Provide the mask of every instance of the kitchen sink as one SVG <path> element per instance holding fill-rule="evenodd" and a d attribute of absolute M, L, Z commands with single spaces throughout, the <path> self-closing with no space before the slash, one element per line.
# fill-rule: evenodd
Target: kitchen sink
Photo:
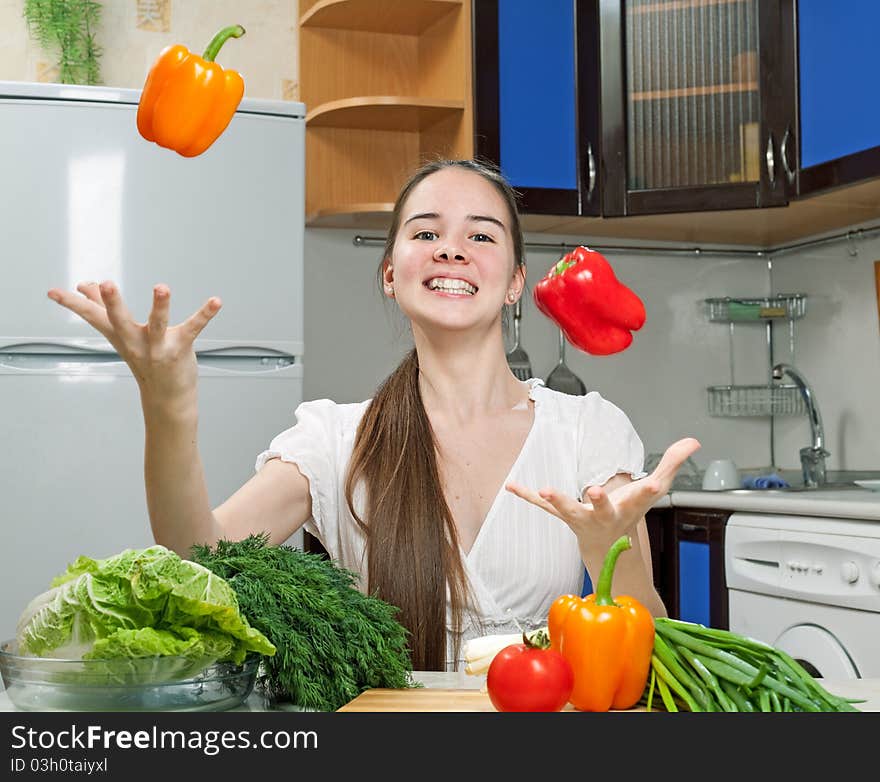
<path fill-rule="evenodd" d="M 805 486 L 801 483 L 793 483 L 788 486 L 783 488 L 763 489 L 742 488 L 731 490 L 734 493 L 750 493 L 759 492 L 763 494 L 772 493 L 780 494 L 797 493 L 814 493 L 826 491 L 832 491 L 851 490 L 864 491 L 866 490 L 851 481 L 843 482 L 829 482 L 817 487 L 809 487 Z"/>
<path fill-rule="evenodd" d="M 740 471 L 743 478 L 774 473 L 788 482 L 789 487 L 766 489 L 740 488 L 728 490 L 724 493 L 747 494 L 755 493 L 768 494 L 782 494 L 797 493 L 812 494 L 826 492 L 838 492 L 845 491 L 864 492 L 868 490 L 856 484 L 855 480 L 880 480 L 880 471 L 860 471 L 828 470 L 826 483 L 818 487 L 806 487 L 803 482 L 803 478 L 800 470 L 791 470 L 767 468 L 753 468 Z M 701 491 L 699 475 L 684 475 L 676 478 L 671 491 Z"/>

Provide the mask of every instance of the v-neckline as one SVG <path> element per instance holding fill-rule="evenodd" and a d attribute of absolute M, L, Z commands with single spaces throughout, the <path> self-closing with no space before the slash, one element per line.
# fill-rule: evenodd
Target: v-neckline
<path fill-rule="evenodd" d="M 538 378 L 531 378 L 525 382 L 529 384 L 528 399 L 533 405 L 533 416 L 531 425 L 517 455 L 497 491 L 480 525 L 468 552 L 459 546 L 462 557 L 467 562 L 471 557 L 485 535 L 485 531 L 494 517 L 496 509 L 504 497 L 508 493 L 505 487 L 515 473 L 529 448 L 537 427 L 537 422 L 540 406 L 539 400 L 533 395 L 534 390 L 538 385 L 543 385 L 543 381 Z"/>

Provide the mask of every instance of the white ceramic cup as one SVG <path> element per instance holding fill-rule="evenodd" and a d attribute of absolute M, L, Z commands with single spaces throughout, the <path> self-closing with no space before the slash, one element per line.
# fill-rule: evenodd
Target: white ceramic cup
<path fill-rule="evenodd" d="M 733 489 L 740 488 L 741 482 L 739 471 L 735 463 L 729 459 L 717 459 L 710 462 L 704 474 L 702 484 L 703 490 L 712 491 L 728 490 Z"/>

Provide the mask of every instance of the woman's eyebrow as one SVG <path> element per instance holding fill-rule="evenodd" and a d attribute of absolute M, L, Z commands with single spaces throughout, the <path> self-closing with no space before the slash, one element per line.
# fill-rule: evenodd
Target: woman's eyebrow
<path fill-rule="evenodd" d="M 491 216 L 481 215 L 468 215 L 467 220 L 472 222 L 477 221 L 483 221 L 492 223 L 498 226 L 503 230 L 505 229 L 504 223 L 500 220 L 496 218 Z"/>
<path fill-rule="evenodd" d="M 435 219 L 439 217 L 439 214 L 435 212 L 428 212 L 414 215 L 410 217 L 404 221 L 404 226 L 410 222 L 420 219 Z"/>

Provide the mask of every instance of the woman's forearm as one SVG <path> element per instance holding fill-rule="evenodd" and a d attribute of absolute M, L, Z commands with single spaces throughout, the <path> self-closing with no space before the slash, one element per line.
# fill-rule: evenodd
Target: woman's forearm
<path fill-rule="evenodd" d="M 208 496 L 203 467 L 197 444 L 198 415 L 195 400 L 174 405 L 154 405 L 142 399 L 145 429 L 144 469 L 147 505 L 153 534 L 156 542 L 176 551 L 181 557 L 189 557 L 192 544 L 214 544 L 219 537 L 219 527 L 214 517 Z"/>
<path fill-rule="evenodd" d="M 654 585 L 650 562 L 650 553 L 643 550 L 642 535 L 635 532 L 630 535 L 632 547 L 620 555 L 613 574 L 612 595 L 629 595 L 643 604 L 653 616 L 667 616 L 667 610 Z M 583 558 L 594 587 L 598 579 L 607 549 L 599 551 L 582 551 Z"/>

